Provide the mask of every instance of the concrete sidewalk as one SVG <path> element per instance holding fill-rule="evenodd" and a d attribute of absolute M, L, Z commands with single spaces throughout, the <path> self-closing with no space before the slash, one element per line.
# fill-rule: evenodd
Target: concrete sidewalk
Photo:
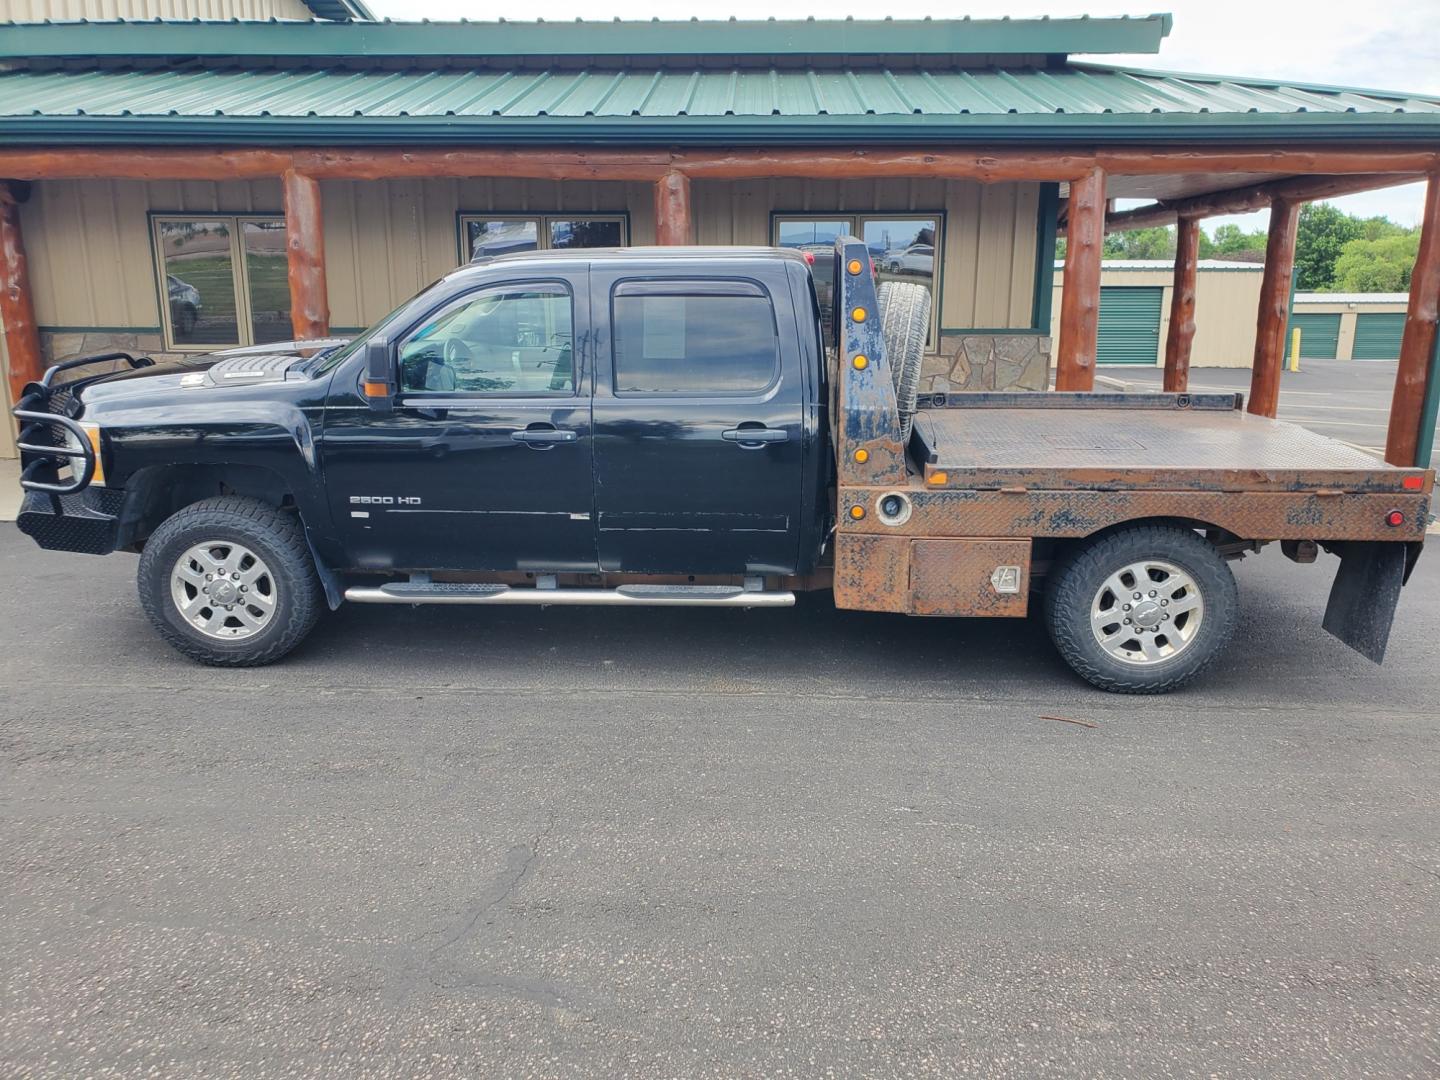
<path fill-rule="evenodd" d="M 21 490 L 18 483 L 20 469 L 18 459 L 10 459 L 0 458 L 0 521 L 14 521 L 18 515 L 21 499 Z"/>

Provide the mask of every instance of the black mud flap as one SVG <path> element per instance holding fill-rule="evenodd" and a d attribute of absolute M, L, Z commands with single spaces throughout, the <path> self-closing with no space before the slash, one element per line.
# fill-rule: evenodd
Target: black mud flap
<path fill-rule="evenodd" d="M 1395 542 L 1348 542 L 1336 546 L 1342 560 L 1331 590 L 1323 624 L 1324 629 L 1358 652 L 1377 663 L 1383 662 L 1399 596 L 1408 573 L 1409 545 Z"/>

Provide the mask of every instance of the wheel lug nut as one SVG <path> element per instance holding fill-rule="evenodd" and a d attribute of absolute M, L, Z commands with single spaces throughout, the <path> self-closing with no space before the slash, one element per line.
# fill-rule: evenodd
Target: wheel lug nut
<path fill-rule="evenodd" d="M 1138 600 L 1142 599 L 1142 594 L 1139 592 L 1135 592 L 1133 595 L 1133 599 Z"/>
<path fill-rule="evenodd" d="M 1167 621 L 1171 618 L 1168 613 L 1162 614 L 1162 621 Z"/>
<path fill-rule="evenodd" d="M 1123 620 L 1126 625 L 1131 624 L 1132 620 L 1128 617 L 1127 617 Z"/>
<path fill-rule="evenodd" d="M 1123 605 L 1123 610 L 1130 611 L 1133 605 L 1127 603 Z"/>
<path fill-rule="evenodd" d="M 1168 606 L 1168 601 L 1167 599 L 1163 599 L 1159 601 L 1162 606 Z"/>
<path fill-rule="evenodd" d="M 207 573 L 205 576 L 205 581 L 209 581 L 213 579 L 213 575 Z"/>
<path fill-rule="evenodd" d="M 1153 598 L 1157 596 L 1157 590 L 1151 590 L 1148 595 Z"/>

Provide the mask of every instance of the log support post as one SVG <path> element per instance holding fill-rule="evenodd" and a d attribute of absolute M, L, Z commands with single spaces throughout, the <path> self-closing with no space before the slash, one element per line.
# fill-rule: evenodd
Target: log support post
<path fill-rule="evenodd" d="M 1300 203 L 1276 197 L 1272 204 L 1257 320 L 1257 329 L 1248 412 L 1272 418 L 1277 414 L 1281 374 L 1284 360 Z"/>
<path fill-rule="evenodd" d="M 663 246 L 684 245 L 691 243 L 691 214 L 690 181 L 689 176 L 677 170 L 669 170 L 655 184 L 656 243 Z"/>
<path fill-rule="evenodd" d="M 1195 332 L 1196 283 L 1200 232 L 1199 219 L 1195 217 L 1180 217 L 1177 226 L 1177 240 L 1170 320 L 1167 335 L 1162 389 L 1167 392 L 1182 393 L 1187 390 L 1192 345 Z"/>
<path fill-rule="evenodd" d="M 24 385 L 41 377 L 44 367 L 21 228 L 18 185 L 0 182 L 0 315 L 8 360 L 8 379 L 11 403 L 18 401 Z"/>
<path fill-rule="evenodd" d="M 329 334 L 329 313 L 325 266 L 323 228 L 319 184 L 314 178 L 298 173 L 292 169 L 283 173 L 283 193 L 289 285 L 293 334 L 299 340 L 322 338 Z"/>
<path fill-rule="evenodd" d="M 1081 178 L 1070 182 L 1066 231 L 1067 245 L 1064 267 L 1057 354 L 1056 389 L 1060 391 L 1088 391 L 1093 389 L 1098 341 L 1100 286 L 1106 210 L 1105 171 L 1093 167 Z"/>
<path fill-rule="evenodd" d="M 1440 318 L 1440 170 L 1429 176 L 1418 254 L 1413 273 L 1391 408 L 1386 447 L 1386 462 L 1406 468 L 1417 465 L 1428 467 L 1433 441 L 1435 410 L 1431 403 L 1440 393 L 1440 372 L 1436 371 L 1437 322 Z"/>

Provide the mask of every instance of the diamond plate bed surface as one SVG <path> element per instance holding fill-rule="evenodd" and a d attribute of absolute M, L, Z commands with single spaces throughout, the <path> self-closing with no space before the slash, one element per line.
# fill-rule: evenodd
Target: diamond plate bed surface
<path fill-rule="evenodd" d="M 1116 409 L 1072 410 L 997 408 L 931 409 L 918 415 L 916 425 L 926 459 L 933 468 L 950 471 L 1098 469 L 1103 471 L 1172 469 L 1225 470 L 1384 470 L 1390 468 L 1375 456 L 1292 424 L 1237 411 L 1161 411 Z"/>

